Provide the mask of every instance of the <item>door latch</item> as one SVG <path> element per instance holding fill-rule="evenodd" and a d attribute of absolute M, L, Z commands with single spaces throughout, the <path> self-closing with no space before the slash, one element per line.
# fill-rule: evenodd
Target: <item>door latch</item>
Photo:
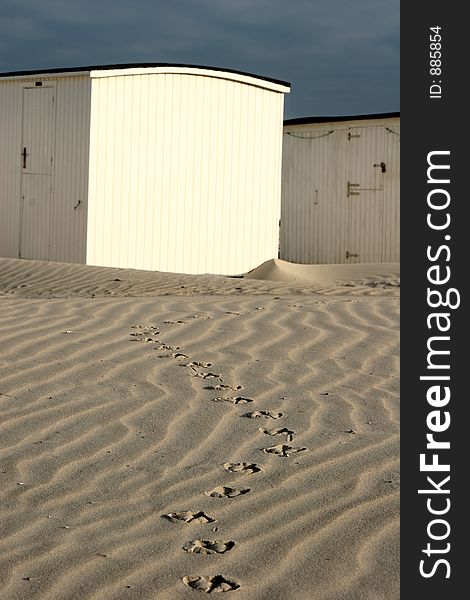
<path fill-rule="evenodd" d="M 24 147 L 23 150 L 22 155 L 23 165 L 23 169 L 26 169 L 26 160 L 27 154 L 26 147 Z"/>
<path fill-rule="evenodd" d="M 381 164 L 376 164 L 372 165 L 375 167 L 379 167 L 381 168 L 381 172 L 384 173 L 386 172 L 386 166 L 384 162 L 379 163 Z"/>

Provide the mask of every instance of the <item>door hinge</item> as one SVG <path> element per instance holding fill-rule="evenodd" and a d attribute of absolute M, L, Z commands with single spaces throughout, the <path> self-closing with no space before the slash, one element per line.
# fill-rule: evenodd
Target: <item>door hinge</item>
<path fill-rule="evenodd" d="M 352 253 L 347 250 L 346 253 L 346 259 L 359 257 L 359 254 L 357 253 Z"/>
<path fill-rule="evenodd" d="M 353 183 L 348 181 L 347 184 L 347 197 L 349 197 L 353 195 L 360 195 L 361 192 L 376 192 L 383 191 L 383 186 L 376 188 L 361 188 L 359 183 Z"/>
<path fill-rule="evenodd" d="M 349 181 L 347 181 L 347 197 L 349 197 L 352 195 L 359 195 L 360 193 L 360 191 L 352 189 L 355 188 L 360 188 L 360 184 L 358 183 L 353 183 Z"/>
<path fill-rule="evenodd" d="M 353 138 L 357 138 L 361 137 L 361 134 L 353 134 L 350 132 L 348 132 L 348 141 L 349 141 Z"/>

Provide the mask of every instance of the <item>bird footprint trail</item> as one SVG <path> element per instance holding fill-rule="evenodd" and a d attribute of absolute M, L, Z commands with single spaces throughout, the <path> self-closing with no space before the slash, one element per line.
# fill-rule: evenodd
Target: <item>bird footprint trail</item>
<path fill-rule="evenodd" d="M 195 590 L 207 593 L 220 593 L 238 589 L 240 585 L 236 582 L 226 578 L 222 575 L 202 576 L 186 576 L 182 578 L 184 584 Z M 171 352 L 159 357 L 160 358 L 189 359 L 189 356 L 180 351 L 180 346 L 172 346 L 148 336 L 160 333 L 152 326 L 143 326 L 137 325 L 132 328 L 139 330 L 130 334 L 136 341 L 151 342 L 158 344 L 157 349 Z M 198 539 L 185 542 L 183 549 L 190 554 L 223 554 L 231 550 L 235 545 L 234 541 L 209 540 Z M 218 384 L 208 386 L 204 389 L 225 390 L 239 390 L 243 388 L 239 385 L 233 386 L 223 383 L 222 375 L 199 369 L 206 369 L 212 366 L 211 362 L 195 361 L 179 364 L 190 369 L 191 376 L 205 379 L 219 379 Z M 207 515 L 202 511 L 182 511 L 163 514 L 160 516 L 173 523 L 177 522 L 206 524 L 215 522 L 215 519 Z M 251 488 L 240 489 L 220 486 L 203 493 L 207 496 L 221 498 L 232 498 L 249 493 Z M 254 463 L 225 463 L 224 467 L 230 472 L 255 473 L 261 471 Z M 224 402 L 236 404 L 252 402 L 252 399 L 239 396 L 213 398 L 213 402 Z M 187 318 L 202 319 L 209 319 L 209 316 L 200 314 Z M 178 320 L 176 321 L 164 321 L 169 324 L 187 324 L 186 321 Z"/>
<path fill-rule="evenodd" d="M 218 593 L 236 590 L 240 587 L 239 583 L 220 575 L 191 575 L 182 577 L 182 582 L 192 589 L 206 593 Z M 216 383 L 204 386 L 205 390 L 224 391 L 238 391 L 243 389 L 243 385 L 234 385 L 223 383 L 222 374 L 206 370 L 211 367 L 213 363 L 195 360 L 188 362 L 180 362 L 179 366 L 188 368 L 191 376 L 196 378 L 207 379 L 218 379 Z M 157 344 L 157 349 L 169 351 L 158 358 L 190 359 L 188 355 L 181 351 L 179 346 L 172 346 L 148 336 L 156 335 L 159 333 L 154 326 L 136 325 L 130 335 L 134 337 L 133 341 L 152 342 Z M 202 555 L 224 554 L 234 548 L 235 542 L 231 540 L 227 541 L 217 540 L 194 539 L 186 542 L 181 548 L 189 554 Z M 217 521 L 202 511 L 182 511 L 163 514 L 161 516 L 172 523 L 176 522 L 206 524 Z M 218 486 L 211 490 L 203 492 L 205 496 L 216 498 L 234 498 L 250 493 L 251 487 L 242 489 L 225 486 Z M 258 473 L 262 470 L 256 463 L 242 462 L 227 462 L 223 464 L 225 470 L 231 473 L 250 474 Z M 261 449 L 264 453 L 287 457 L 294 453 L 303 451 L 307 448 L 295 448 L 285 444 L 279 444 L 274 446 Z M 239 395 L 223 395 L 210 399 L 215 403 L 244 404 L 253 402 L 252 398 Z M 254 419 L 280 419 L 284 413 L 265 410 L 244 413 L 239 416 Z M 292 441 L 294 432 L 286 427 L 271 429 L 260 427 L 259 431 L 270 436 L 285 435 L 287 443 Z M 190 319 L 207 319 L 212 318 L 201 313 L 186 317 Z M 168 324 L 188 324 L 187 321 L 178 320 L 172 321 L 163 321 Z M 263 306 L 256 310 L 264 310 Z"/>
<path fill-rule="evenodd" d="M 264 453 L 279 455 L 277 456 L 287 457 L 291 454 L 307 450 L 305 447 L 294 448 L 284 444 L 280 444 L 278 445 L 262 449 Z"/>
<path fill-rule="evenodd" d="M 181 511 L 183 512 L 167 513 L 161 516 L 171 522 L 181 521 L 187 523 L 195 522 L 204 524 L 207 523 L 212 523 L 216 521 L 216 519 L 210 517 L 201 511 L 197 512 L 189 511 Z"/>
<path fill-rule="evenodd" d="M 261 471 L 261 468 L 257 466 L 258 465 L 254 463 L 241 462 L 237 463 L 224 463 L 224 467 L 227 471 L 234 472 L 248 473 L 253 474 Z"/>
<path fill-rule="evenodd" d="M 243 489 L 231 488 L 232 487 L 219 486 L 210 491 L 203 492 L 205 495 L 210 497 L 225 498 L 223 497 L 233 498 L 242 495 L 246 494 L 250 492 L 250 488 Z"/>
<path fill-rule="evenodd" d="M 189 553 L 194 554 L 222 554 L 230 550 L 235 546 L 235 542 L 231 541 L 226 542 L 217 540 L 216 541 L 204 540 L 197 539 L 189 541 L 183 546 L 183 549 Z"/>
<path fill-rule="evenodd" d="M 209 593 L 225 592 L 238 589 L 241 586 L 236 582 L 226 578 L 222 575 L 215 575 L 213 576 L 186 576 L 182 578 L 183 583 L 193 589 L 204 592 Z"/>

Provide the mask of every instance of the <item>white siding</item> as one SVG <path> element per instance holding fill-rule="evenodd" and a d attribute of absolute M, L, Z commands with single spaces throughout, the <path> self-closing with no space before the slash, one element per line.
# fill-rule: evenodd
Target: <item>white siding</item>
<path fill-rule="evenodd" d="M 241 274 L 277 255 L 279 235 L 283 92 L 263 87 L 263 83 L 251 77 L 249 84 L 217 72 L 198 74 L 188 72 L 131 74 L 97 72 L 97 77 L 92 79 L 89 198 L 87 263 L 91 264 L 190 273 Z"/>
<path fill-rule="evenodd" d="M 382 241 L 383 262 L 399 262 L 400 258 L 400 143 L 400 122 L 398 119 L 385 127 L 385 150 L 384 155 L 387 168 L 388 177 L 385 178 L 384 185 L 383 230 Z"/>
<path fill-rule="evenodd" d="M 399 262 L 399 211 L 400 207 L 399 140 L 399 117 L 389 119 L 286 125 L 284 129 L 282 201 L 280 257 L 291 262 L 314 264 L 363 262 Z M 385 163 L 385 174 L 379 165 Z"/>
<path fill-rule="evenodd" d="M 88 75 L 58 78 L 56 97 L 56 116 L 52 208 L 50 261 L 86 263 L 86 233 L 89 150 L 90 96 L 92 86 Z"/>
<path fill-rule="evenodd" d="M 22 130 L 21 112 L 22 100 L 22 87 L 13 81 L 0 82 L 0 256 L 18 258 L 19 252 L 20 197 L 21 142 Z"/>
<path fill-rule="evenodd" d="M 34 247 L 46 248 L 40 257 L 58 261 L 85 262 L 87 187 L 89 132 L 90 79 L 86 74 L 47 76 L 39 75 L 0 78 L 0 256 L 19 257 L 21 178 L 22 165 L 21 159 L 23 128 L 22 116 L 23 106 L 23 89 L 28 86 L 34 89 L 36 81 L 41 81 L 44 87 L 55 86 L 55 106 L 52 147 L 53 155 L 51 186 L 51 200 L 47 217 L 38 220 L 34 233 Z M 81 202 L 77 210 L 72 209 L 80 198 Z"/>

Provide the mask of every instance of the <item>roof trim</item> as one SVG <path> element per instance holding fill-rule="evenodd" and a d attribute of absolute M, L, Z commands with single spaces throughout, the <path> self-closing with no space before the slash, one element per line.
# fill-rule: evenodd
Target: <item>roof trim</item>
<path fill-rule="evenodd" d="M 345 116 L 317 116 L 296 118 L 284 120 L 284 126 L 295 125 L 319 123 L 332 122 L 352 121 L 359 120 L 384 119 L 385 118 L 400 118 L 400 112 L 389 112 L 387 113 L 381 113 Z"/>
<path fill-rule="evenodd" d="M 290 93 L 290 86 L 282 85 L 251 75 L 235 73 L 221 70 L 215 70 L 208 68 L 175 66 L 160 67 L 131 68 L 106 70 L 94 70 L 90 71 L 90 79 L 143 75 L 173 74 L 176 75 L 186 75 L 217 78 L 236 82 L 261 88 L 280 93 Z"/>
<path fill-rule="evenodd" d="M 124 63 L 122 64 L 90 65 L 91 66 L 69 67 L 53 68 L 47 69 L 18 71 L 6 72 L 0 73 L 0 78 L 10 78 L 21 76 L 47 75 L 52 74 L 99 71 L 137 69 L 160 68 L 200 69 L 210 71 L 234 74 L 249 77 L 268 82 L 291 89 L 291 83 L 268 77 L 232 69 L 217 67 L 189 64 L 167 63 Z"/>

